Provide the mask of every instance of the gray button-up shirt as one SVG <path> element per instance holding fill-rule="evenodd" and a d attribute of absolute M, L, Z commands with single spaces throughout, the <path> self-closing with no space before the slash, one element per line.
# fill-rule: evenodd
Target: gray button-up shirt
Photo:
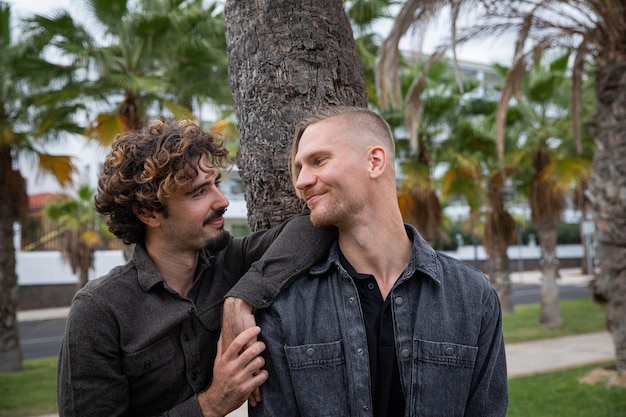
<path fill-rule="evenodd" d="M 457 260 L 434 251 L 410 225 L 406 230 L 413 243 L 413 252 L 409 264 L 390 292 L 395 344 L 395 353 L 406 403 L 405 416 L 456 417 L 505 417 L 508 402 L 506 366 L 499 299 L 493 287 L 482 273 Z M 335 244 L 326 261 L 292 283 L 268 309 L 257 311 L 257 321 L 262 330 L 261 337 L 268 347 L 264 354 L 270 377 L 261 387 L 262 403 L 250 410 L 252 417 L 263 416 L 373 416 L 367 341 L 357 289 L 340 262 Z"/>
<path fill-rule="evenodd" d="M 259 232 L 245 238 L 234 238 L 227 248 L 215 254 L 201 252 L 193 286 L 185 298 L 168 287 L 143 247 L 137 246 L 132 259 L 127 264 L 113 269 L 104 277 L 91 281 L 74 296 L 60 355 L 58 378 L 58 399 L 60 416 L 103 417 L 126 416 L 202 416 L 196 396 L 210 385 L 220 331 L 223 297 L 256 260 L 261 257 L 283 227 L 264 232 Z M 306 216 L 295 216 L 296 221 L 288 222 L 281 236 L 282 246 L 270 257 L 259 263 L 257 272 L 280 270 L 279 265 L 289 262 L 282 275 L 274 275 L 269 279 L 255 274 L 240 286 L 240 295 L 255 306 L 269 303 L 293 272 L 309 267 L 322 256 L 335 234 L 312 226 Z"/>

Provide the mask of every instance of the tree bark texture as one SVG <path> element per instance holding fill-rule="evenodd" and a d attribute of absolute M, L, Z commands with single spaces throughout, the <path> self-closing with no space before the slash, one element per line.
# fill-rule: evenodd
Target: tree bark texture
<path fill-rule="evenodd" d="M 19 340 L 19 333 L 17 319 L 18 291 L 16 268 L 16 258 L 14 240 L 14 223 L 18 218 L 18 210 L 16 206 L 16 192 L 14 188 L 16 184 L 16 180 L 21 178 L 13 168 L 10 148 L 6 146 L 0 146 L 0 287 L 0 372 L 21 370 L 22 364 L 22 358 Z"/>
<path fill-rule="evenodd" d="M 596 81 L 597 111 L 594 118 L 595 131 L 595 149 L 588 194 L 595 223 L 596 258 L 598 270 L 591 284 L 595 300 L 602 304 L 607 310 L 607 327 L 615 343 L 617 371 L 626 372 L 626 162 L 626 62 L 621 54 L 613 63 L 600 66 Z"/>
<path fill-rule="evenodd" d="M 562 324 L 562 319 L 559 302 L 559 291 L 557 281 L 559 261 L 556 255 L 557 235 L 556 223 L 553 227 L 539 229 L 539 236 L 541 251 L 541 258 L 540 260 L 542 272 L 541 290 L 540 323 L 544 327 L 552 329 L 560 328 Z"/>
<path fill-rule="evenodd" d="M 512 285 L 510 273 L 509 260 L 507 252 L 508 245 L 501 247 L 505 250 L 499 250 L 495 253 L 490 254 L 489 258 L 490 266 L 490 270 L 489 277 L 497 292 L 501 303 L 502 311 L 507 314 L 514 313 L 514 304 L 512 294 Z"/>
<path fill-rule="evenodd" d="M 288 160 L 296 123 L 317 108 L 327 105 L 340 105 L 367 106 L 367 94 L 362 66 L 359 60 L 352 30 L 341 0 L 321 0 L 313 2 L 296 2 L 288 0 L 229 0 L 225 7 L 225 20 L 230 86 L 234 97 L 241 140 L 240 148 L 236 161 L 239 168 L 247 203 L 249 224 L 253 231 L 275 226 L 302 209 L 302 202 L 295 196 L 289 173 Z"/>

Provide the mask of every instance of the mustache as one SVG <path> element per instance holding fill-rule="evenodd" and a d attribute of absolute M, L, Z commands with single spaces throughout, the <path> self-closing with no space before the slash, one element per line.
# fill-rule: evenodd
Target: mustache
<path fill-rule="evenodd" d="M 213 221 L 218 219 L 224 215 L 228 208 L 224 208 L 213 212 L 203 221 L 202 225 L 205 226 Z"/>

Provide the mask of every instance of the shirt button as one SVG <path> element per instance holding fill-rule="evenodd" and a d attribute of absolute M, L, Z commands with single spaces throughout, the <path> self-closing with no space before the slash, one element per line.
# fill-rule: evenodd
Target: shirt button
<path fill-rule="evenodd" d="M 188 309 L 188 313 L 191 315 L 194 315 L 196 310 L 195 311 L 195 307 L 191 307 Z"/>
<path fill-rule="evenodd" d="M 150 360 L 146 360 L 145 362 L 144 360 L 143 367 L 146 371 L 147 370 L 151 368 L 151 362 Z"/>
<path fill-rule="evenodd" d="M 411 355 L 410 354 L 409 350 L 405 349 L 403 350 L 402 350 L 401 354 L 403 358 L 407 358 Z"/>
<path fill-rule="evenodd" d="M 183 337 L 184 341 L 189 341 L 190 339 L 190 337 L 186 334 L 185 333 Z"/>
<path fill-rule="evenodd" d="M 446 347 L 445 354 L 447 356 L 452 356 L 454 353 L 454 349 L 452 347 L 448 347 L 447 349 Z"/>
<path fill-rule="evenodd" d="M 314 355 L 315 351 L 313 348 L 309 348 L 306 350 L 306 354 L 308 357 L 312 357 Z"/>
<path fill-rule="evenodd" d="M 364 350 L 360 348 L 358 349 L 357 350 L 358 355 L 362 355 L 364 354 Z"/>
<path fill-rule="evenodd" d="M 367 287 L 369 288 L 367 289 L 373 290 L 375 288 L 375 284 L 370 282 L 371 283 L 368 283 Z"/>
<path fill-rule="evenodd" d="M 262 298 L 262 300 L 264 303 L 268 303 L 271 299 L 271 295 L 269 294 L 264 294 Z"/>
<path fill-rule="evenodd" d="M 402 297 L 398 297 L 395 299 L 395 303 L 397 306 L 401 306 L 403 303 L 403 299 Z"/>

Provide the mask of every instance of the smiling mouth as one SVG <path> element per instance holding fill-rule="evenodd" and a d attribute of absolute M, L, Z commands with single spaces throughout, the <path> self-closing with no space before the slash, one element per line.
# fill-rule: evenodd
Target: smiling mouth
<path fill-rule="evenodd" d="M 211 215 L 204 220 L 202 226 L 206 226 L 210 224 L 215 224 L 222 225 L 224 222 L 223 216 L 227 209 L 225 207 L 224 209 L 213 212 Z"/>

